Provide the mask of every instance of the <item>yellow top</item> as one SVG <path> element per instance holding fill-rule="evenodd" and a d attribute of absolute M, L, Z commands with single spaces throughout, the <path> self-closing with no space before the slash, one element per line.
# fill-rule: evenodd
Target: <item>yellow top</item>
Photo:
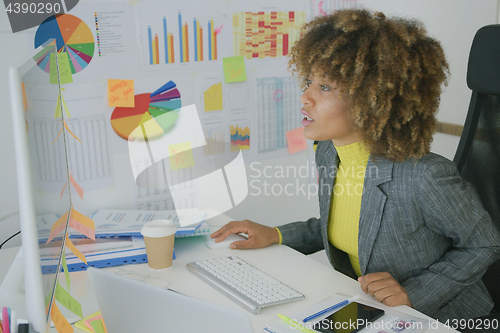
<path fill-rule="evenodd" d="M 332 194 L 328 232 L 328 236 L 329 240 L 332 245 L 348 254 L 352 266 L 357 276 L 361 276 L 361 273 L 358 254 L 358 238 L 360 213 L 362 194 L 366 168 L 370 153 L 363 144 L 357 142 L 348 145 L 337 147 L 336 148 L 340 161 Z"/>

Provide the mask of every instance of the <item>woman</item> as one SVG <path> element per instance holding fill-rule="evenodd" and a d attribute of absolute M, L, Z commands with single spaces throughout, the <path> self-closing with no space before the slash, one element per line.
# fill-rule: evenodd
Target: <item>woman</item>
<path fill-rule="evenodd" d="M 316 163 L 318 167 L 320 217 L 272 228 L 249 221 L 230 222 L 212 235 L 218 242 L 232 233 L 248 233 L 249 240 L 232 243 L 233 248 L 257 248 L 280 242 L 306 254 L 325 249 L 332 267 L 360 281 L 362 290 L 388 306 L 407 305 L 438 319 L 471 318 L 488 314 L 494 305 L 480 278 L 486 269 L 500 255 L 500 236 L 476 194 L 460 177 L 451 161 L 429 152 L 434 131 L 442 84 L 447 80 L 448 67 L 440 43 L 428 37 L 420 22 L 399 19 L 389 19 L 380 13 L 373 14 L 365 10 L 345 10 L 323 17 L 319 17 L 304 26 L 302 37 L 294 44 L 289 65 L 303 79 L 304 93 L 301 97 L 304 133 L 307 138 L 320 141 L 316 151 Z"/>

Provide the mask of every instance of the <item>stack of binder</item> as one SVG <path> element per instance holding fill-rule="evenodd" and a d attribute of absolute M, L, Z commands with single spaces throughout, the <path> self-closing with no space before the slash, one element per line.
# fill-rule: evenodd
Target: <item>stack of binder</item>
<path fill-rule="evenodd" d="M 88 266 L 66 248 L 66 261 L 69 272 L 85 270 L 89 266 L 97 268 L 148 262 L 144 243 L 140 230 L 145 223 L 154 220 L 167 219 L 173 222 L 177 228 L 176 237 L 189 237 L 210 234 L 210 229 L 205 221 L 205 214 L 199 210 L 179 211 L 168 210 L 160 211 L 128 210 L 120 210 L 100 209 L 89 217 L 95 222 L 95 241 L 70 228 L 69 235 L 72 241 L 85 256 L 87 260 Z M 61 247 L 62 238 L 56 239 L 46 245 L 40 245 L 40 251 L 42 267 L 42 274 L 55 273 L 58 262 L 58 252 Z M 40 243 L 46 242 L 51 226 L 59 217 L 55 214 L 47 214 L 37 218 L 39 229 L 39 239 Z"/>

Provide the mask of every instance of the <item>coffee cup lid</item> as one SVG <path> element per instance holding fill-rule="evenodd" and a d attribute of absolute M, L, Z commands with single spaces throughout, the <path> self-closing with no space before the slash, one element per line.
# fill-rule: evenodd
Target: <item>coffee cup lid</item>
<path fill-rule="evenodd" d="M 176 233 L 176 229 L 175 225 L 171 221 L 167 220 L 156 220 L 154 221 L 148 222 L 143 226 L 141 230 L 141 234 L 146 237 L 155 238 L 169 236 Z"/>

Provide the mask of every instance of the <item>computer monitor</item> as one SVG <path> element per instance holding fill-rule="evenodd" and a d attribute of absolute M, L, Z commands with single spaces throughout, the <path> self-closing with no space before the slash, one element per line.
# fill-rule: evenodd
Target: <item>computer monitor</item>
<path fill-rule="evenodd" d="M 58 274 L 61 270 L 61 257 L 64 246 L 63 238 L 54 242 L 52 260 L 58 267 L 48 274 L 42 274 L 40 249 L 46 245 L 39 237 L 44 231 L 39 232 L 37 225 L 37 218 L 50 228 L 56 216 L 63 216 L 71 207 L 69 185 L 65 186 L 69 176 L 67 167 L 64 120 L 65 115 L 62 111 L 62 103 L 57 104 L 61 87 L 58 73 L 57 58 L 51 55 L 57 53 L 56 40 L 49 40 L 35 50 L 33 57 L 20 66 L 10 68 L 10 92 L 19 198 L 19 204 L 22 244 L 22 260 L 16 259 L 1 287 L 0 292 L 3 302 L 17 312 L 20 318 L 28 319 L 32 330 L 36 332 L 47 332 L 50 322 L 50 316 Z M 24 281 L 18 277 L 24 268 Z"/>

